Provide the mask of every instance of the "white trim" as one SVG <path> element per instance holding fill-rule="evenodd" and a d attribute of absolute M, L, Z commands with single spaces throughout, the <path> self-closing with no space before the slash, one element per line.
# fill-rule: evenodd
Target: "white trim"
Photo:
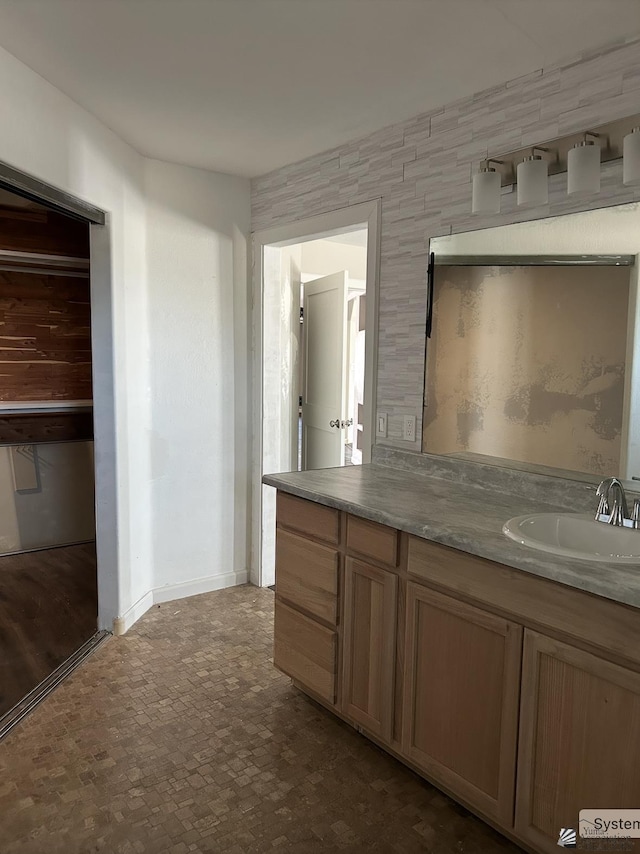
<path fill-rule="evenodd" d="M 107 213 L 105 225 L 90 224 L 90 284 L 94 445 L 96 540 L 98 597 L 98 630 L 109 630 L 119 619 L 121 587 L 118 528 L 115 392 L 114 388 L 113 301 L 111 262 L 111 217 Z M 138 607 L 137 602 L 127 613 Z"/>
<path fill-rule="evenodd" d="M 113 634 L 119 636 L 125 634 L 153 605 L 165 603 L 222 589 L 246 584 L 248 580 L 248 570 L 237 570 L 237 571 L 220 575 L 210 576 L 176 584 L 166 585 L 149 591 L 120 617 L 113 619 Z"/>
<path fill-rule="evenodd" d="M 356 204 L 304 219 L 296 220 L 286 224 L 259 231 L 253 233 L 254 241 L 257 237 L 262 245 L 273 245 L 286 246 L 313 239 L 321 239 L 342 233 L 347 229 L 364 228 L 371 225 L 370 221 L 373 214 L 377 215 L 381 207 L 381 199 L 377 198 L 370 201 Z"/>
<path fill-rule="evenodd" d="M 132 606 L 120 617 L 114 618 L 112 629 L 114 635 L 119 636 L 125 634 L 141 616 L 152 607 L 154 602 L 153 591 L 149 591 Z"/>
<path fill-rule="evenodd" d="M 210 576 L 176 584 L 167 585 L 153 590 L 153 604 L 163 603 L 239 585 L 246 584 L 248 580 L 248 573 L 246 569 L 215 576 Z"/>
<path fill-rule="evenodd" d="M 368 229 L 367 250 L 367 310 L 365 349 L 365 425 L 363 447 L 363 462 L 370 462 L 375 436 L 374 428 L 376 407 L 380 242 L 381 198 L 265 230 L 254 232 L 252 236 L 253 300 L 252 337 L 253 361 L 252 367 L 253 389 L 252 507 L 250 576 L 252 583 L 262 586 L 262 553 L 263 399 L 263 248 L 268 245 L 286 246 L 312 239 L 318 239 L 340 233 L 349 228 L 360 226 Z"/>

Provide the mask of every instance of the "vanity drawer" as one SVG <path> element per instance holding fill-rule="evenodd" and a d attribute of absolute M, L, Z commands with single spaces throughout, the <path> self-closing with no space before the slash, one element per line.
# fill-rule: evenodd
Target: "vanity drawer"
<path fill-rule="evenodd" d="M 398 565 L 398 532 L 394 529 L 350 514 L 347 519 L 347 547 L 348 551 L 367 557 L 384 564 L 394 567 Z"/>
<path fill-rule="evenodd" d="M 494 612 L 515 620 L 526 627 L 581 644 L 592 652 L 595 648 L 609 659 L 640 670 L 640 609 L 609 600 L 559 583 L 430 541 L 409 536 L 407 574 L 444 592 L 463 597 Z"/>
<path fill-rule="evenodd" d="M 278 596 L 333 625 L 337 624 L 338 578 L 339 556 L 336 550 L 296 535 L 278 527 L 276 534 L 276 592 Z"/>
<path fill-rule="evenodd" d="M 333 544 L 338 544 L 340 536 L 340 515 L 339 511 L 311 501 L 303 499 L 278 491 L 276 512 L 277 516 L 277 524 L 300 532 Z"/>
<path fill-rule="evenodd" d="M 337 661 L 337 634 L 309 618 L 299 613 L 276 599 L 275 606 L 274 651 L 274 662 L 275 666 L 322 698 L 333 704 L 335 700 Z"/>

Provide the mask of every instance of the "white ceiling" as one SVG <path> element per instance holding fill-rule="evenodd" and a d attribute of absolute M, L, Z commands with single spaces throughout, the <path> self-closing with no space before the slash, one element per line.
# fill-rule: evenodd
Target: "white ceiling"
<path fill-rule="evenodd" d="M 640 0 L 0 0 L 0 44 L 82 105 L 143 154 L 160 159 L 247 176 L 261 174 L 401 120 L 627 35 L 640 34 Z"/>

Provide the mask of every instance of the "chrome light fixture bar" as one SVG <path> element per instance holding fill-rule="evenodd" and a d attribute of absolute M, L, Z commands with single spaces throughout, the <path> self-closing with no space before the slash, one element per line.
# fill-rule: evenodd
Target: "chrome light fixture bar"
<path fill-rule="evenodd" d="M 500 188 L 517 184 L 518 204 L 542 205 L 548 201 L 547 176 L 568 172 L 567 191 L 571 194 L 598 193 L 600 188 L 600 163 L 623 159 L 623 184 L 628 185 L 640 184 L 640 113 L 541 143 L 491 157 L 481 163 L 479 173 L 473 177 L 473 213 L 499 213 Z M 493 175 L 499 175 L 500 187 Z"/>

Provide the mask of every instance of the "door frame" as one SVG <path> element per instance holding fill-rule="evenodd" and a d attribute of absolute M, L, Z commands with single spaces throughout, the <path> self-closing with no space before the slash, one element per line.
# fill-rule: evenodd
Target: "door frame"
<path fill-rule="evenodd" d="M 90 253 L 90 280 L 91 334 L 94 437 L 95 510 L 97 566 L 97 629 L 111 632 L 119 610 L 119 586 L 116 449 L 116 437 L 113 364 L 111 247 L 110 218 L 108 213 L 71 194 L 0 161 L 0 187 L 71 217 L 86 222 L 89 227 Z"/>
<path fill-rule="evenodd" d="M 263 473 L 263 351 L 264 287 L 264 247 L 271 245 L 282 247 L 325 237 L 360 227 L 367 228 L 366 326 L 365 349 L 365 390 L 363 444 L 363 463 L 370 462 L 375 436 L 374 428 L 376 411 L 379 289 L 381 198 L 372 200 L 252 233 L 252 425 L 253 431 L 251 479 L 251 525 L 250 580 L 258 586 L 263 586 L 262 548 L 263 520 L 262 481 Z"/>

